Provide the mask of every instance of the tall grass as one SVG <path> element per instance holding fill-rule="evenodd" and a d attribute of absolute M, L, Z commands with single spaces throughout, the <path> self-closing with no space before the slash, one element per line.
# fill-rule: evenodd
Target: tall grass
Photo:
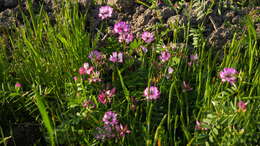
<path fill-rule="evenodd" d="M 0 101 L 3 106 L 11 106 L 9 111 L 15 116 L 15 111 L 27 111 L 35 121 L 43 125 L 46 139 L 51 145 L 163 145 L 236 145 L 257 144 L 260 139 L 260 113 L 259 109 L 260 89 L 259 43 L 253 23 L 250 17 L 245 19 L 246 31 L 234 35 L 232 41 L 222 49 L 218 50 L 207 45 L 207 41 L 203 36 L 203 27 L 193 28 L 189 24 L 184 26 L 171 26 L 167 29 L 174 34 L 172 38 L 163 39 L 161 32 L 157 32 L 156 40 L 151 44 L 144 44 L 139 37 L 130 44 L 119 44 L 114 36 L 110 36 L 105 40 L 108 45 L 98 48 L 98 43 L 103 42 L 100 38 L 105 27 L 99 28 L 97 32 L 89 31 L 87 20 L 91 17 L 87 14 L 80 13 L 77 5 L 68 1 L 60 2 L 60 7 L 54 12 L 55 22 L 48 14 L 41 5 L 38 12 L 34 13 L 31 1 L 27 1 L 28 13 L 22 12 L 24 26 L 18 27 L 8 35 L 12 48 L 2 47 L 0 54 L 0 71 L 2 86 Z M 116 111 L 121 122 L 132 131 L 124 137 L 102 141 L 95 138 L 97 128 L 103 126 L 102 117 L 107 110 Z M 100 50 L 107 54 L 107 59 L 113 51 L 123 51 L 125 56 L 123 64 L 115 64 L 105 61 L 104 65 L 96 64 L 87 57 L 90 51 L 95 49 Z M 83 76 L 78 75 L 78 68 L 85 62 L 90 62 L 101 71 L 102 82 L 90 84 Z M 239 71 L 238 80 L 234 86 L 227 83 L 222 83 L 218 73 L 225 67 L 233 67 Z M 117 88 L 116 96 L 112 98 L 112 103 L 104 105 L 98 101 L 98 93 L 106 88 L 107 84 Z M 183 43 L 184 45 L 174 50 L 168 46 L 172 56 L 168 63 L 161 63 L 158 57 L 163 48 L 164 43 Z M 161 92 L 160 99 L 155 101 L 147 101 L 143 95 L 143 91 L 152 85 L 157 86 Z M 240 101 L 247 102 L 247 108 L 245 112 L 239 112 L 236 104 Z M 85 100 L 91 100 L 97 106 L 93 109 L 81 107 Z M 190 54 L 198 54 L 199 59 L 190 66 L 188 64 Z M 142 44 L 149 49 L 148 53 L 141 53 L 137 51 Z M 174 72 L 170 77 L 166 78 L 168 67 L 174 67 Z M 190 84 L 192 91 L 185 91 L 183 86 L 184 81 Z M 1 134 L 0 143 L 4 143 L 11 137 Z M 24 85 L 19 90 L 13 86 L 16 82 L 20 82 Z M 201 127 L 208 130 L 195 129 L 196 121 L 200 121 Z M 72 80 L 74 76 L 79 77 L 77 81 Z M 149 6 L 155 0 L 144 4 Z M 0 114 L 4 115 L 5 110 L 0 110 Z M 193 45 L 194 49 L 190 50 L 189 45 Z M 14 120 L 21 118 L 13 116 Z M 24 104 L 25 108 L 20 108 Z M 11 52 L 11 56 L 7 52 Z"/>

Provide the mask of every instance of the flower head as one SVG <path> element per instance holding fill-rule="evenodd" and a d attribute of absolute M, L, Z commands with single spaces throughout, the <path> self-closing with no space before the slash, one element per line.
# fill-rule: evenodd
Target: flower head
<path fill-rule="evenodd" d="M 120 122 L 120 124 L 116 125 L 116 130 L 122 138 L 123 137 L 126 135 L 124 134 L 128 134 L 132 132 L 129 130 L 127 125 L 123 126 Z"/>
<path fill-rule="evenodd" d="M 118 124 L 117 115 L 115 112 L 109 111 L 105 113 L 102 120 L 106 125 L 116 126 L 114 125 Z"/>
<path fill-rule="evenodd" d="M 88 58 L 89 58 L 93 61 L 98 61 L 102 59 L 102 53 L 101 52 L 97 50 L 94 50 L 90 52 Z"/>
<path fill-rule="evenodd" d="M 122 21 L 119 22 L 114 25 L 114 32 L 118 34 L 122 34 L 127 33 L 130 31 L 130 27 L 126 22 Z"/>
<path fill-rule="evenodd" d="M 161 52 L 161 55 L 159 57 L 162 62 L 165 62 L 169 60 L 171 56 L 170 52 L 166 51 Z"/>
<path fill-rule="evenodd" d="M 131 33 L 122 33 L 124 34 L 120 34 L 118 38 L 118 41 L 121 42 L 126 42 L 127 44 L 133 41 L 134 37 L 135 36 Z"/>
<path fill-rule="evenodd" d="M 89 75 L 93 72 L 94 68 L 94 67 L 91 66 L 91 68 L 88 63 L 84 63 L 82 67 L 79 68 L 79 74 L 82 75 L 88 74 Z"/>
<path fill-rule="evenodd" d="M 17 88 L 21 88 L 22 86 L 22 84 L 20 83 L 16 83 L 15 86 Z"/>
<path fill-rule="evenodd" d="M 113 10 L 114 9 L 109 6 L 103 6 L 99 8 L 99 15 L 98 13 L 99 18 L 103 19 L 102 20 L 107 18 L 112 17 Z"/>
<path fill-rule="evenodd" d="M 99 103 L 100 101 L 102 104 L 106 104 L 107 102 L 111 102 L 111 96 L 112 98 L 115 94 L 116 90 L 116 88 L 112 88 L 111 90 L 108 90 L 100 92 L 100 94 L 98 96 Z"/>
<path fill-rule="evenodd" d="M 144 42 L 148 43 L 152 43 L 150 42 L 154 41 L 154 37 L 153 33 L 145 31 L 144 33 L 143 31 L 141 38 L 142 38 Z"/>
<path fill-rule="evenodd" d="M 111 54 L 109 60 L 114 63 L 116 62 L 121 63 L 123 62 L 123 53 L 121 52 L 113 52 L 112 55 Z"/>
<path fill-rule="evenodd" d="M 149 100 L 155 100 L 160 98 L 160 92 L 157 87 L 153 86 L 149 86 L 151 87 L 147 87 L 144 91 L 144 96 Z"/>
<path fill-rule="evenodd" d="M 236 75 L 239 73 L 235 70 L 237 69 L 231 68 L 224 68 L 220 73 L 220 77 L 222 80 L 222 82 L 230 82 L 228 83 L 233 84 L 235 83 L 237 78 Z"/>
<path fill-rule="evenodd" d="M 245 112 L 246 110 L 246 108 L 247 104 L 245 102 L 241 101 L 240 100 L 237 104 L 237 105 L 239 109 L 239 111 Z"/>

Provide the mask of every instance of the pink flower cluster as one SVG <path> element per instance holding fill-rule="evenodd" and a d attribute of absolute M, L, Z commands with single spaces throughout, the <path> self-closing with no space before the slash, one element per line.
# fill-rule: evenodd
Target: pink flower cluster
<path fill-rule="evenodd" d="M 103 104 L 105 104 L 109 102 L 110 103 L 111 102 L 111 98 L 115 95 L 116 89 L 117 88 L 113 88 L 110 90 L 105 90 L 101 91 L 99 95 L 98 96 L 99 103 L 100 102 Z"/>
<path fill-rule="evenodd" d="M 149 43 L 153 42 L 155 38 L 154 37 L 153 33 L 145 31 L 146 32 L 143 32 L 141 37 L 144 42 Z"/>
<path fill-rule="evenodd" d="M 246 108 L 247 104 L 245 102 L 241 101 L 240 101 L 237 103 L 237 107 L 240 109 L 237 111 L 241 112 L 239 111 L 246 112 L 246 110 L 247 106 Z"/>
<path fill-rule="evenodd" d="M 114 9 L 109 6 L 103 6 L 99 8 L 99 15 L 98 13 L 99 18 L 103 19 L 101 20 L 112 17 L 113 10 Z"/>
<path fill-rule="evenodd" d="M 144 96 L 145 96 L 147 100 L 155 100 L 160 98 L 160 92 L 157 87 L 153 86 L 149 86 L 151 87 L 147 87 L 144 91 Z"/>
<path fill-rule="evenodd" d="M 102 119 L 102 120 L 104 123 L 103 127 L 100 128 L 100 127 L 96 129 L 97 131 L 96 135 L 95 133 L 95 138 L 103 141 L 107 139 L 109 139 L 117 137 L 123 137 L 127 134 L 131 133 L 131 131 L 129 130 L 127 125 L 125 125 L 125 126 L 120 123 L 119 122 L 117 118 L 118 114 L 112 111 L 107 111 L 104 115 Z"/>
<path fill-rule="evenodd" d="M 171 56 L 171 55 L 169 51 L 162 51 L 160 57 L 159 55 L 159 59 L 163 62 L 165 62 L 169 60 Z"/>
<path fill-rule="evenodd" d="M 96 50 L 94 50 L 90 52 L 88 58 L 92 60 L 94 62 L 102 61 L 101 60 L 103 57 L 103 55 L 100 51 Z"/>
<path fill-rule="evenodd" d="M 112 55 L 111 54 L 109 60 L 114 63 L 118 62 L 119 63 L 123 63 L 123 53 L 121 52 L 113 52 Z"/>
<path fill-rule="evenodd" d="M 85 74 L 89 75 L 89 79 L 88 77 L 89 82 L 99 82 L 101 81 L 100 76 L 100 72 L 96 71 L 94 71 L 94 67 L 89 65 L 89 63 L 84 63 L 82 67 L 79 68 L 79 74 L 82 75 L 87 75 Z"/>
<path fill-rule="evenodd" d="M 118 41 L 122 43 L 123 42 L 127 43 L 127 44 L 133 41 L 134 37 L 133 33 L 131 33 L 130 25 L 123 21 L 121 21 L 119 22 L 114 25 L 114 29 L 113 29 L 115 33 L 119 35 L 118 40 Z"/>
<path fill-rule="evenodd" d="M 220 77 L 223 83 L 224 82 L 228 82 L 233 85 L 236 81 L 237 77 L 236 77 L 238 73 L 236 69 L 232 68 L 224 68 L 220 73 Z"/>

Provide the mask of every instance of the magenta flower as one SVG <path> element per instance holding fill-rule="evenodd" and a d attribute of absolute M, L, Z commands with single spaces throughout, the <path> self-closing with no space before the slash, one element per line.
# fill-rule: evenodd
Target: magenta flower
<path fill-rule="evenodd" d="M 153 33 L 152 33 L 145 31 L 144 33 L 143 31 L 141 38 L 142 36 L 143 41 L 147 43 L 152 43 L 150 42 L 154 41 L 154 37 Z"/>
<path fill-rule="evenodd" d="M 100 61 L 102 58 L 102 53 L 101 52 L 97 50 L 94 50 L 90 52 L 88 58 L 89 58 L 93 61 Z"/>
<path fill-rule="evenodd" d="M 17 88 L 21 88 L 22 86 L 22 84 L 20 83 L 16 83 L 15 86 Z"/>
<path fill-rule="evenodd" d="M 239 111 L 245 112 L 246 110 L 246 108 L 247 104 L 245 102 L 241 101 L 240 100 L 237 104 L 237 106 L 239 109 Z"/>
<path fill-rule="evenodd" d="M 134 37 L 135 36 L 131 33 L 122 33 L 124 34 L 120 34 L 118 38 L 119 42 L 126 42 L 127 44 L 133 41 Z"/>
<path fill-rule="evenodd" d="M 158 87 L 152 86 L 149 88 L 148 86 L 144 91 L 144 97 L 145 95 L 146 99 L 151 100 L 155 100 L 160 98 L 160 91 L 156 88 Z"/>
<path fill-rule="evenodd" d="M 99 8 L 99 15 L 98 13 L 99 18 L 103 19 L 101 20 L 112 17 L 113 10 L 114 9 L 109 6 L 103 6 Z"/>
<path fill-rule="evenodd" d="M 116 88 L 112 88 L 111 90 L 108 90 L 100 92 L 100 94 L 98 96 L 99 103 L 100 101 L 102 104 L 106 104 L 107 102 L 111 102 L 111 96 L 112 98 L 115 94 L 116 90 Z"/>
<path fill-rule="evenodd" d="M 126 133 L 127 134 L 131 133 L 131 131 L 129 130 L 127 125 L 124 126 L 120 123 L 119 125 L 115 125 L 117 126 L 115 127 L 117 132 L 118 132 L 121 137 L 124 137 Z"/>
<path fill-rule="evenodd" d="M 233 85 L 236 81 L 237 77 L 235 76 L 239 73 L 235 70 L 237 69 L 231 68 L 224 68 L 220 73 L 220 77 L 222 80 L 222 82 L 228 82 Z"/>
<path fill-rule="evenodd" d="M 130 31 L 130 27 L 126 22 L 122 21 L 119 22 L 114 25 L 114 32 L 118 34 L 124 34 L 129 32 Z"/>
<path fill-rule="evenodd" d="M 112 55 L 111 54 L 109 60 L 114 63 L 116 62 L 121 63 L 123 62 L 123 53 L 121 52 L 113 52 Z"/>
<path fill-rule="evenodd" d="M 170 52 L 166 51 L 161 52 L 161 55 L 159 57 L 162 62 L 165 62 L 169 60 L 171 56 Z"/>
<path fill-rule="evenodd" d="M 117 115 L 115 112 L 109 111 L 105 113 L 102 120 L 106 125 L 109 125 L 114 126 L 118 124 Z"/>
<path fill-rule="evenodd" d="M 79 68 L 79 74 L 82 75 L 88 74 L 89 75 L 93 72 L 94 68 L 95 67 L 90 67 L 88 63 L 84 63 L 82 67 Z"/>

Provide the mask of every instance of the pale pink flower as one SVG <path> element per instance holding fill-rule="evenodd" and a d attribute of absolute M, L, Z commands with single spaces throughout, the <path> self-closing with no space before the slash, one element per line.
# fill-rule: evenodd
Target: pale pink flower
<path fill-rule="evenodd" d="M 171 56 L 170 52 L 166 51 L 162 51 L 160 56 L 159 57 L 162 62 L 165 62 L 169 60 Z"/>
<path fill-rule="evenodd" d="M 237 69 L 231 68 L 224 68 L 220 73 L 220 77 L 222 80 L 222 82 L 229 82 L 230 84 L 234 84 L 236 81 L 237 77 L 236 77 L 238 73 L 236 70 Z"/>
<path fill-rule="evenodd" d="M 117 113 L 110 111 L 109 111 L 105 113 L 102 120 L 106 125 L 109 125 L 114 126 L 118 124 L 117 115 Z"/>
<path fill-rule="evenodd" d="M 99 18 L 103 19 L 101 20 L 112 17 L 113 9 L 112 7 L 108 6 L 103 6 L 99 8 L 99 15 L 98 13 Z"/>
<path fill-rule="evenodd" d="M 141 38 L 142 38 L 144 42 L 148 43 L 152 43 L 150 42 L 154 41 L 154 37 L 153 33 L 145 31 L 144 33 L 143 31 Z"/>
<path fill-rule="evenodd" d="M 120 43 L 125 42 L 127 43 L 127 44 L 133 41 L 134 37 L 135 36 L 131 33 L 122 33 L 124 34 L 120 34 L 118 38 L 119 42 L 122 42 Z"/>
<path fill-rule="evenodd" d="M 245 102 L 241 101 L 240 100 L 237 104 L 237 106 L 239 109 L 239 111 L 245 112 L 246 110 L 246 108 L 247 104 Z"/>
<path fill-rule="evenodd" d="M 132 132 L 129 130 L 127 125 L 123 126 L 121 123 L 118 125 L 116 125 L 116 130 L 122 138 L 123 137 L 126 135 L 124 134 L 128 134 Z"/>
<path fill-rule="evenodd" d="M 112 56 L 111 54 L 109 60 L 114 63 L 116 62 L 121 63 L 123 62 L 123 53 L 121 52 L 112 52 Z"/>
<path fill-rule="evenodd" d="M 93 61 L 100 61 L 102 58 L 102 53 L 101 52 L 97 50 L 94 50 L 90 52 L 88 58 L 89 58 Z"/>
<path fill-rule="evenodd" d="M 144 96 L 147 98 L 145 99 L 151 100 L 155 100 L 160 98 L 160 92 L 157 87 L 153 86 L 149 86 L 151 87 L 147 87 L 144 91 Z"/>

